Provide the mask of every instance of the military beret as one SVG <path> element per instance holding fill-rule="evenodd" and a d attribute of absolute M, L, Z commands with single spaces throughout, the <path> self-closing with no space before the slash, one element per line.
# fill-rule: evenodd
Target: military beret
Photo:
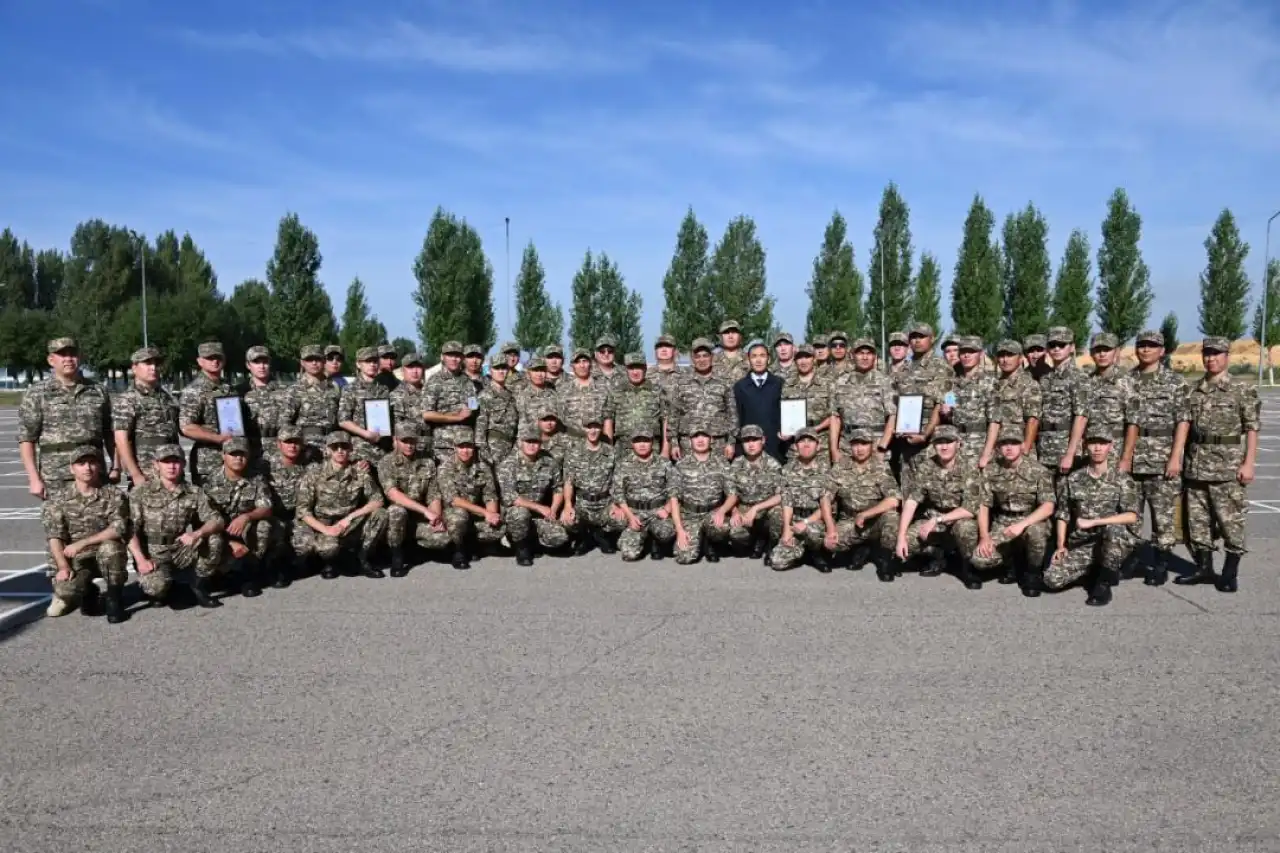
<path fill-rule="evenodd" d="M 743 441 L 755 439 L 760 440 L 764 440 L 764 431 L 759 425 L 751 424 L 741 428 L 739 432 L 739 438 Z"/>
<path fill-rule="evenodd" d="M 783 331 L 778 333 L 775 337 L 773 342 L 775 346 L 780 343 L 784 343 L 794 344 L 794 339 L 791 333 Z"/>
<path fill-rule="evenodd" d="M 270 359 L 270 353 L 268 348 L 264 346 L 258 345 L 246 349 L 246 361 L 251 362 L 261 358 Z"/>
<path fill-rule="evenodd" d="M 827 335 L 821 334 L 813 336 L 811 343 L 816 348 L 827 348 L 829 340 Z"/>
<path fill-rule="evenodd" d="M 327 447 L 339 446 L 341 445 L 352 446 L 352 441 L 351 437 L 347 432 L 340 430 L 335 430 L 327 434 L 325 442 Z"/>
<path fill-rule="evenodd" d="M 441 353 L 451 355 L 462 355 L 465 351 L 462 343 L 456 340 L 450 340 L 443 343 L 441 349 Z"/>
<path fill-rule="evenodd" d="M 1164 336 L 1160 331 L 1147 329 L 1142 331 L 1137 335 L 1135 345 L 1150 344 L 1160 347 L 1164 347 Z"/>
<path fill-rule="evenodd" d="M 855 352 L 862 349 L 871 349 L 874 353 L 878 349 L 874 341 L 868 337 L 858 337 L 853 343 L 852 348 Z"/>
<path fill-rule="evenodd" d="M 217 341 L 208 341 L 198 345 L 198 356 L 202 358 L 224 357 L 224 351 L 221 342 Z"/>
<path fill-rule="evenodd" d="M 595 349 L 600 349 L 604 347 L 617 348 L 618 344 L 617 338 L 612 334 L 603 334 L 595 341 Z"/>
<path fill-rule="evenodd" d="M 1090 422 L 1085 431 L 1085 442 L 1114 442 L 1114 437 L 1111 430 L 1103 425 Z"/>
<path fill-rule="evenodd" d="M 959 433 L 952 425 L 941 425 L 935 429 L 932 438 L 932 443 L 939 443 L 954 442 L 959 440 Z"/>
<path fill-rule="evenodd" d="M 301 441 L 303 437 L 302 429 L 295 425 L 283 425 L 279 427 L 277 435 L 278 441 L 282 442 Z"/>
<path fill-rule="evenodd" d="M 503 355 L 512 353 L 519 354 L 523 351 L 519 343 L 513 341 L 509 341 L 502 344 L 498 354 L 503 354 Z"/>
<path fill-rule="evenodd" d="M 891 331 L 888 336 L 888 342 L 890 345 L 897 344 L 908 345 L 909 341 L 907 334 L 903 331 Z"/>
<path fill-rule="evenodd" d="M 412 352 L 405 355 L 401 362 L 401 367 L 418 366 L 424 366 L 425 362 L 423 357 L 420 353 Z"/>
<path fill-rule="evenodd" d="M 1027 335 L 1023 343 L 1024 350 L 1039 349 L 1044 349 L 1047 345 L 1047 340 L 1045 335 L 1037 334 Z"/>
<path fill-rule="evenodd" d="M 374 347 L 362 347 L 357 350 L 356 357 L 357 362 L 367 362 L 377 360 L 377 349 Z"/>
<path fill-rule="evenodd" d="M 519 441 L 536 441 L 541 442 L 542 438 L 542 432 L 535 425 L 527 423 L 522 425 L 519 431 Z"/>
<path fill-rule="evenodd" d="M 654 437 L 653 431 L 650 427 L 640 426 L 632 430 L 631 439 L 633 442 L 637 441 L 646 440 L 651 441 Z"/>
<path fill-rule="evenodd" d="M 556 406 L 548 404 L 543 406 L 539 411 L 538 415 L 538 419 L 541 420 L 552 418 L 561 419 Z"/>
<path fill-rule="evenodd" d="M 345 357 L 345 353 L 341 345 L 335 344 L 331 344 L 326 346 L 325 345 L 323 352 L 325 356 L 334 355 Z"/>
<path fill-rule="evenodd" d="M 170 460 L 175 459 L 179 461 L 185 461 L 185 456 L 179 444 L 166 444 L 158 447 L 155 452 L 154 457 L 155 461 Z"/>
<path fill-rule="evenodd" d="M 322 359 L 324 356 L 324 348 L 317 344 L 301 346 L 300 353 L 300 360 L 315 359 Z"/>
<path fill-rule="evenodd" d="M 700 350 L 713 351 L 714 347 L 712 343 L 708 338 L 700 337 L 694 340 L 691 348 L 691 352 L 696 352 Z"/>
<path fill-rule="evenodd" d="M 722 322 L 719 327 L 719 333 L 722 334 L 733 331 L 741 332 L 741 327 L 738 321 L 733 319 L 729 319 Z"/>
<path fill-rule="evenodd" d="M 798 430 L 795 434 L 795 441 L 808 440 L 818 441 L 817 433 L 811 428 L 806 426 Z"/>
<path fill-rule="evenodd" d="M 463 350 L 463 355 L 466 357 L 483 357 L 484 353 L 484 349 L 480 345 L 472 343 L 465 346 Z"/>
<path fill-rule="evenodd" d="M 463 427 L 456 427 L 454 433 L 454 446 L 475 446 L 475 442 L 474 431 L 472 427 L 467 426 Z"/>
<path fill-rule="evenodd" d="M 579 347 L 573 349 L 571 359 L 572 362 L 576 362 L 583 359 L 588 360 L 592 360 L 592 354 L 589 350 Z"/>
<path fill-rule="evenodd" d="M 845 331 L 836 330 L 829 332 L 828 337 L 829 343 L 833 344 L 838 341 L 844 341 L 846 344 L 850 341 L 849 336 Z"/>
<path fill-rule="evenodd" d="M 796 358 L 805 357 L 810 358 L 814 357 L 814 345 L 808 342 L 804 342 L 797 345 L 794 354 Z"/>
<path fill-rule="evenodd" d="M 63 350 L 72 350 L 79 351 L 77 340 L 73 337 L 58 337 L 47 342 L 47 352 L 51 354 L 59 352 Z"/>
<path fill-rule="evenodd" d="M 958 346 L 962 345 L 963 339 L 962 337 L 955 334 L 953 330 L 942 337 L 939 345 L 943 348 L 954 345 Z"/>
<path fill-rule="evenodd" d="M 984 348 L 983 341 L 980 336 L 960 336 L 957 342 L 961 351 L 966 350 L 976 352 L 981 352 Z"/>
<path fill-rule="evenodd" d="M 416 423 L 408 421 L 396 425 L 394 429 L 394 438 L 402 440 L 418 440 L 421 436 L 421 431 Z"/>
<path fill-rule="evenodd" d="M 872 430 L 864 427 L 860 427 L 852 431 L 850 438 L 851 443 L 875 443 L 878 437 Z"/>
<path fill-rule="evenodd" d="M 655 348 L 661 346 L 669 346 L 674 348 L 678 346 L 674 336 L 667 334 L 660 334 L 655 341 Z"/>
<path fill-rule="evenodd" d="M 544 371 L 547 369 L 546 365 L 545 358 L 541 356 L 535 356 L 530 359 L 526 365 L 526 371 Z"/>
<path fill-rule="evenodd" d="M 379 358 L 390 357 L 398 357 L 398 353 L 395 348 L 395 347 L 389 344 L 384 344 L 377 347 L 377 353 Z"/>
<path fill-rule="evenodd" d="M 135 364 L 151 360 L 159 360 L 163 358 L 159 347 L 147 346 L 139 349 L 134 352 L 131 357 L 131 362 Z"/>
<path fill-rule="evenodd" d="M 509 369 L 510 367 L 504 352 L 493 353 L 489 359 L 489 363 L 490 369 Z"/>
<path fill-rule="evenodd" d="M 1009 339 L 1005 339 L 998 343 L 996 349 L 996 354 L 1006 354 L 1021 355 L 1023 351 L 1022 345 L 1015 340 Z"/>
<path fill-rule="evenodd" d="M 1069 327 L 1058 326 L 1050 328 L 1046 337 L 1047 344 L 1060 343 L 1069 344 L 1074 343 L 1074 331 Z"/>
<path fill-rule="evenodd" d="M 997 439 L 997 443 L 1022 443 L 1024 439 L 1024 434 L 1023 430 L 1020 426 L 1013 424 L 1004 424 L 999 431 Z"/>
<path fill-rule="evenodd" d="M 224 455 L 239 454 L 248 455 L 250 450 L 247 438 L 236 436 L 223 443 L 221 450 Z"/>
<path fill-rule="evenodd" d="M 1089 349 L 1116 349 L 1119 345 L 1119 340 L 1116 335 L 1106 332 L 1100 332 L 1093 335 Z"/>
<path fill-rule="evenodd" d="M 1202 352 L 1213 352 L 1230 353 L 1230 342 L 1227 337 L 1219 336 L 1208 336 L 1203 339 L 1202 344 Z"/>
<path fill-rule="evenodd" d="M 912 326 L 909 331 L 909 337 L 914 336 L 930 337 L 931 339 L 934 335 L 934 330 L 929 324 L 921 323 Z"/>
<path fill-rule="evenodd" d="M 563 358 L 564 354 L 564 349 L 561 344 L 553 343 L 542 347 L 541 354 L 543 358 L 549 358 L 555 356 Z"/>
<path fill-rule="evenodd" d="M 71 457 L 71 462 L 75 463 L 87 458 L 92 458 L 102 462 L 103 457 L 101 450 L 93 445 L 87 444 L 83 444 L 76 447 L 73 451 Z"/>
<path fill-rule="evenodd" d="M 624 365 L 629 368 L 634 367 L 648 367 L 647 357 L 642 352 L 630 352 L 625 355 L 624 361 Z"/>

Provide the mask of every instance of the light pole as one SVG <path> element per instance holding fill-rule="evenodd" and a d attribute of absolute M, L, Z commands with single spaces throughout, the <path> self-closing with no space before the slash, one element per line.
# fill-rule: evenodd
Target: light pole
<path fill-rule="evenodd" d="M 142 328 L 144 339 L 144 348 L 149 346 L 148 334 L 147 309 L 146 268 L 145 258 L 147 246 L 145 238 L 142 238 L 140 255 L 141 265 L 141 300 Z"/>
<path fill-rule="evenodd" d="M 511 287 L 510 266 L 510 218 L 505 216 L 505 256 L 506 254 L 505 267 L 506 283 L 508 295 L 508 327 L 509 333 L 514 337 L 513 315 L 514 313 L 514 298 Z"/>
<path fill-rule="evenodd" d="M 1264 361 L 1270 364 L 1266 342 L 1269 319 L 1269 310 L 1268 301 L 1270 285 L 1269 276 L 1269 241 L 1272 222 L 1280 215 L 1280 210 L 1276 210 L 1267 221 L 1264 249 L 1264 273 L 1262 279 L 1263 292 L 1262 297 L 1262 321 L 1260 329 L 1260 355 L 1258 369 L 1258 384 L 1261 386 L 1263 366 Z"/>

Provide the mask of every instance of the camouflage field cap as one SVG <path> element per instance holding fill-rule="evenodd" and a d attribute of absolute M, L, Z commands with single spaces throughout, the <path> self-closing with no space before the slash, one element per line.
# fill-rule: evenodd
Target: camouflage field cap
<path fill-rule="evenodd" d="M 888 336 L 888 344 L 893 345 L 897 344 L 902 345 L 909 345 L 909 339 L 905 331 L 891 331 Z"/>
<path fill-rule="evenodd" d="M 877 436 L 869 428 L 861 427 L 854 430 L 851 434 L 850 439 L 851 443 L 864 443 L 869 444 L 873 443 L 877 440 Z"/>
<path fill-rule="evenodd" d="M 463 350 L 464 357 L 484 357 L 484 349 L 478 344 L 471 343 L 465 346 Z"/>
<path fill-rule="evenodd" d="M 833 345 L 837 342 L 843 342 L 848 345 L 849 337 L 846 332 L 839 330 L 834 330 L 828 333 L 828 339 L 829 345 Z"/>
<path fill-rule="evenodd" d="M 649 427 L 641 426 L 634 429 L 631 434 L 631 439 L 633 442 L 640 441 L 652 441 L 654 437 L 653 430 Z"/>
<path fill-rule="evenodd" d="M 1070 344 L 1074 343 L 1074 332 L 1070 327 L 1056 326 L 1049 329 L 1046 338 L 1046 344 Z"/>
<path fill-rule="evenodd" d="M 603 420 L 602 416 L 596 413 L 588 415 L 583 419 L 583 428 L 603 428 Z"/>
<path fill-rule="evenodd" d="M 251 347 L 246 350 L 246 362 L 252 362 L 258 359 L 265 359 L 269 361 L 271 357 L 268 347 L 259 345 Z"/>
<path fill-rule="evenodd" d="M 674 348 L 678 346 L 674 337 L 674 336 L 667 334 L 660 334 L 655 341 L 655 348 L 662 346 L 668 346 Z"/>
<path fill-rule="evenodd" d="M 331 344 L 324 347 L 323 352 L 324 356 L 337 355 L 345 358 L 345 353 L 342 347 L 336 344 Z"/>
<path fill-rule="evenodd" d="M 1150 329 L 1139 332 L 1136 338 L 1135 345 L 1140 346 L 1145 344 L 1160 347 L 1164 347 L 1164 335 L 1158 330 L 1153 330 Z"/>
<path fill-rule="evenodd" d="M 696 352 L 700 350 L 704 350 L 710 352 L 714 351 L 714 346 L 710 340 L 704 337 L 694 339 L 690 352 Z"/>
<path fill-rule="evenodd" d="M 575 363 L 580 360 L 585 360 L 590 361 L 593 357 L 591 352 L 584 348 L 579 347 L 573 349 L 571 357 L 571 363 Z"/>
<path fill-rule="evenodd" d="M 1103 425 L 1090 422 L 1085 431 L 1085 441 L 1088 443 L 1099 443 L 1103 442 L 1110 443 L 1115 440 L 1113 435 L 1110 429 Z"/>
<path fill-rule="evenodd" d="M 352 447 L 352 440 L 350 435 L 344 431 L 340 430 L 335 430 L 327 434 L 325 442 L 326 447 L 343 446 Z"/>
<path fill-rule="evenodd" d="M 957 342 L 961 352 L 980 352 L 984 350 L 984 340 L 979 336 L 960 336 Z"/>
<path fill-rule="evenodd" d="M 814 348 L 828 348 L 829 340 L 827 336 L 822 334 L 813 336 L 811 343 Z"/>
<path fill-rule="evenodd" d="M 935 429 L 932 438 L 932 444 L 942 443 L 955 442 L 959 440 L 959 433 L 952 425 L 941 425 Z"/>
<path fill-rule="evenodd" d="M 531 358 L 526 365 L 526 371 L 541 371 L 545 372 L 547 368 L 545 358 L 542 356 L 536 356 Z"/>
<path fill-rule="evenodd" d="M 542 432 L 538 429 L 536 425 L 527 423 L 521 426 L 518 435 L 519 440 L 523 442 L 542 442 Z"/>
<path fill-rule="evenodd" d="M 707 423 L 700 421 L 692 425 L 688 434 L 691 438 L 700 435 L 704 435 L 708 437 L 712 435 L 710 428 Z"/>
<path fill-rule="evenodd" d="M 416 423 L 410 422 L 396 424 L 394 431 L 394 437 L 399 440 L 404 440 L 415 441 L 421 437 L 421 431 Z"/>
<path fill-rule="evenodd" d="M 454 435 L 454 447 L 463 446 L 475 447 L 474 429 L 470 427 L 458 427 Z"/>
<path fill-rule="evenodd" d="M 93 459 L 101 462 L 103 458 L 102 453 L 97 447 L 88 444 L 84 444 L 76 447 L 73 451 L 71 457 L 72 464 L 86 459 Z"/>
<path fill-rule="evenodd" d="M 555 357 L 564 358 L 564 349 L 562 345 L 558 343 L 553 343 L 542 347 L 541 356 L 545 358 Z"/>
<path fill-rule="evenodd" d="M 603 334 L 595 341 L 595 349 L 599 350 L 600 349 L 606 347 L 612 348 L 616 350 L 618 343 L 616 336 L 612 334 Z"/>
<path fill-rule="evenodd" d="M 925 337 L 930 338 L 934 337 L 934 331 L 931 325 L 923 323 L 912 326 L 909 330 L 908 337 Z"/>
<path fill-rule="evenodd" d="M 248 439 L 242 437 L 234 437 L 226 441 L 222 446 L 222 451 L 223 455 L 248 455 L 250 451 Z"/>
<path fill-rule="evenodd" d="M 503 352 L 493 353 L 489 360 L 489 365 L 491 370 L 496 369 L 506 370 L 510 369 L 506 356 Z"/>
<path fill-rule="evenodd" d="M 1006 339 L 1001 341 L 997 344 L 996 351 L 997 355 L 1022 355 L 1023 351 L 1022 345 L 1014 339 Z"/>
<path fill-rule="evenodd" d="M 374 347 L 362 347 L 357 350 L 356 357 L 356 362 L 369 362 L 377 360 L 377 349 Z"/>
<path fill-rule="evenodd" d="M 519 355 L 522 350 L 518 343 L 513 341 L 510 341 L 503 343 L 499 351 L 499 355 L 514 354 L 512 353 Z"/>
<path fill-rule="evenodd" d="M 171 460 L 184 461 L 185 456 L 179 444 L 166 444 L 158 447 L 153 458 L 157 461 Z"/>
<path fill-rule="evenodd" d="M 416 352 L 412 352 L 405 355 L 405 356 L 401 361 L 401 367 L 420 366 L 425 366 L 425 361 L 422 355 Z"/>
<path fill-rule="evenodd" d="M 1202 351 L 1207 352 L 1230 353 L 1230 342 L 1227 337 L 1219 336 L 1208 336 L 1203 339 L 1202 344 Z"/>
<path fill-rule="evenodd" d="M 852 349 L 856 352 L 860 350 L 869 350 L 876 353 L 878 349 L 874 341 L 868 337 L 859 337 L 852 343 Z"/>
<path fill-rule="evenodd" d="M 538 411 L 538 420 L 545 420 L 553 418 L 560 421 L 560 416 L 557 409 L 554 405 L 546 404 Z"/>
<path fill-rule="evenodd" d="M 1045 349 L 1047 346 L 1047 339 L 1045 335 L 1037 334 L 1027 335 L 1023 343 L 1023 350 L 1027 351 L 1035 349 Z"/>
<path fill-rule="evenodd" d="M 997 443 L 1016 443 L 1021 444 L 1024 439 L 1024 434 L 1022 428 L 1013 424 L 1005 424 L 1000 428 L 997 438 Z"/>
<path fill-rule="evenodd" d="M 795 433 L 795 439 L 797 442 L 803 440 L 809 440 L 818 441 L 818 434 L 811 428 L 806 426 L 802 428 Z"/>
<path fill-rule="evenodd" d="M 300 353 L 300 360 L 315 359 L 323 359 L 325 352 L 324 348 L 317 344 L 301 346 Z"/>
<path fill-rule="evenodd" d="M 377 347 L 377 353 L 379 358 L 393 357 L 392 358 L 398 357 L 398 354 L 394 346 L 387 344 L 382 344 Z"/>
<path fill-rule="evenodd" d="M 218 341 L 208 341 L 198 345 L 198 356 L 201 358 L 225 357 L 225 355 L 222 343 Z"/>
<path fill-rule="evenodd" d="M 294 442 L 301 441 L 303 437 L 302 431 L 297 425 L 283 425 L 279 428 L 276 439 L 280 442 Z"/>
<path fill-rule="evenodd" d="M 794 357 L 799 358 L 803 357 L 808 358 L 812 358 L 815 356 L 814 349 L 814 345 L 808 342 L 804 342 L 797 345 L 795 349 Z"/>
<path fill-rule="evenodd" d="M 134 351 L 131 357 L 131 363 L 136 364 L 152 360 L 161 360 L 163 357 L 158 347 L 150 346 L 146 346 Z"/>
<path fill-rule="evenodd" d="M 778 333 L 775 337 L 773 343 L 774 346 L 780 343 L 785 343 L 794 344 L 794 339 L 791 333 L 783 331 Z"/>
<path fill-rule="evenodd" d="M 644 368 L 648 366 L 647 358 L 642 352 L 631 352 L 626 354 L 624 361 L 624 365 L 629 368 Z"/>
<path fill-rule="evenodd" d="M 742 441 L 753 440 L 764 440 L 764 434 L 763 429 L 757 425 L 752 424 L 742 427 L 739 432 L 739 436 Z"/>
<path fill-rule="evenodd" d="M 78 341 L 73 337 L 58 337 L 47 342 L 47 352 L 51 354 L 67 350 L 79 352 Z"/>
<path fill-rule="evenodd" d="M 720 334 L 736 331 L 741 332 L 741 324 L 735 319 L 728 319 L 721 323 L 718 330 Z"/>
<path fill-rule="evenodd" d="M 961 346 L 964 339 L 960 336 L 958 336 L 952 331 L 941 338 L 940 345 L 943 349 L 949 346 Z"/>
<path fill-rule="evenodd" d="M 1100 332 L 1093 335 L 1090 345 L 1090 350 L 1103 349 L 1116 349 L 1119 345 L 1119 340 L 1117 336 L 1113 334 L 1105 332 Z"/>
<path fill-rule="evenodd" d="M 456 340 L 448 340 L 441 346 L 441 355 L 457 355 L 461 356 L 464 352 L 464 348 L 462 343 Z"/>

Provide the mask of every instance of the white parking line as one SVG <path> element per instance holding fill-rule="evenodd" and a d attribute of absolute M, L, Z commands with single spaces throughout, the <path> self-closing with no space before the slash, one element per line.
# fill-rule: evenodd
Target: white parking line
<path fill-rule="evenodd" d="M 1266 514 L 1280 514 L 1280 501 L 1263 501 L 1249 500 L 1250 507 L 1261 509 Z"/>

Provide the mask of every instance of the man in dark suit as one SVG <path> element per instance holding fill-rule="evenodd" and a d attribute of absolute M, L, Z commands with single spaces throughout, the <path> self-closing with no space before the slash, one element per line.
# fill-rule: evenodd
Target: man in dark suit
<path fill-rule="evenodd" d="M 780 442 L 783 379 L 768 372 L 770 350 L 762 341 L 753 341 L 748 348 L 749 374 L 735 383 L 733 390 L 736 404 L 739 430 L 746 425 L 756 425 L 762 429 L 765 439 L 765 452 L 781 462 L 785 462 L 785 454 Z M 743 451 L 739 442 L 737 455 Z"/>

